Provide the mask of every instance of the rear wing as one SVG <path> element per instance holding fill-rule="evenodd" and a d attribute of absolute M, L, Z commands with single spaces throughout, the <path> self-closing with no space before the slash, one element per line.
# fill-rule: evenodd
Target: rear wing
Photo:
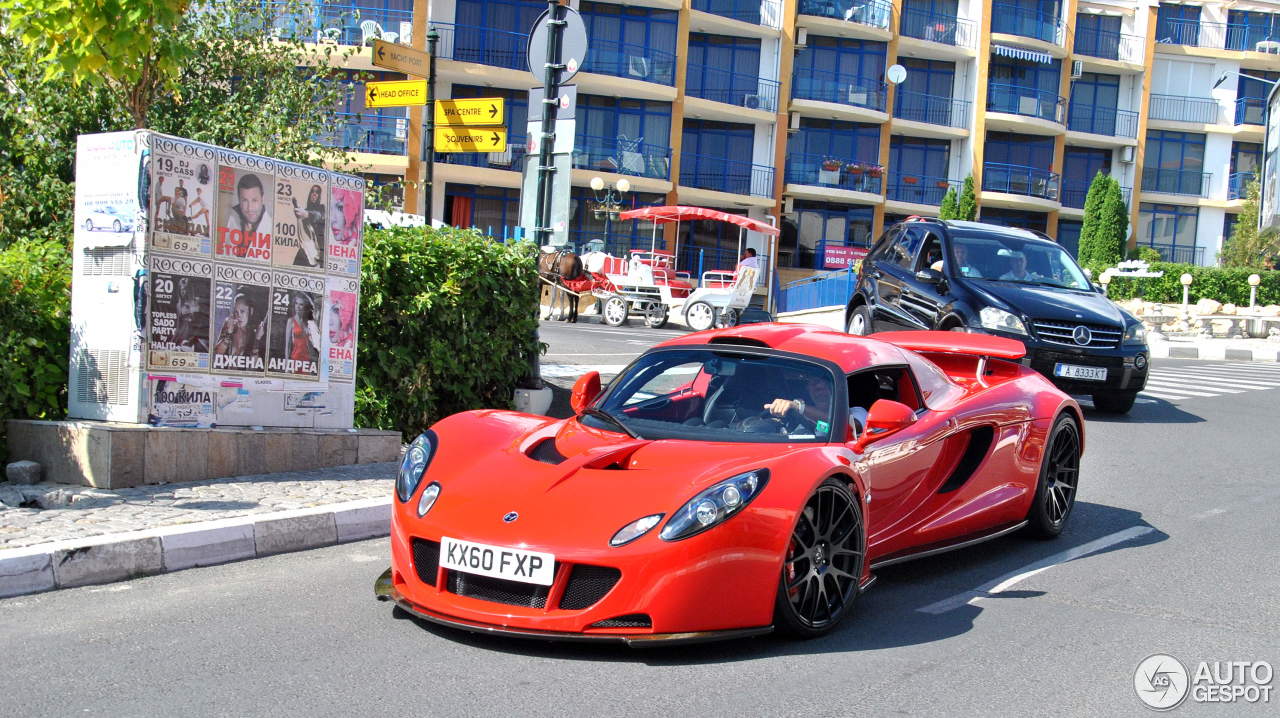
<path fill-rule="evenodd" d="M 1020 341 L 991 335 L 956 332 L 932 331 L 900 331 L 879 333 L 871 337 L 913 351 L 931 353 L 958 354 L 1015 361 L 1022 359 L 1026 354 L 1025 345 Z"/>

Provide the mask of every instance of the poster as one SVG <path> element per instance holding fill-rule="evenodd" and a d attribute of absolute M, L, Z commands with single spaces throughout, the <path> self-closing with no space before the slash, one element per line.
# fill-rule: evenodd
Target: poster
<path fill-rule="evenodd" d="M 135 230 L 143 219 L 139 204 L 139 198 L 144 189 L 138 179 L 140 159 L 139 138 L 134 132 L 116 132 L 94 135 L 82 135 L 77 143 L 74 221 L 74 242 L 81 247 L 127 246 L 132 240 Z"/>
<path fill-rule="evenodd" d="M 216 387 L 207 377 L 176 375 L 149 375 L 148 380 L 151 387 L 147 421 L 150 425 L 187 428 L 208 428 L 214 425 L 216 414 L 215 409 Z"/>
<path fill-rule="evenodd" d="M 354 278 L 330 277 L 328 281 L 326 304 L 326 315 L 325 358 L 326 374 L 330 380 L 348 382 L 355 380 L 356 338 L 358 322 L 358 281 Z"/>
<path fill-rule="evenodd" d="M 329 172 L 318 168 L 282 163 L 278 166 L 274 190 L 274 214 L 272 259 L 275 267 L 324 272 L 324 250 L 329 229 L 327 224 Z"/>
<path fill-rule="evenodd" d="M 269 326 L 272 273 L 270 269 L 232 264 L 215 264 L 214 301 L 215 342 L 212 353 L 212 371 L 225 373 L 262 374 L 266 371 L 267 335 Z"/>
<path fill-rule="evenodd" d="M 150 303 L 148 316 L 149 338 L 148 366 L 154 369 L 167 369 L 208 370 L 210 357 L 210 316 L 213 263 L 207 259 L 152 254 L 149 259 Z"/>
<path fill-rule="evenodd" d="M 218 187 L 218 223 L 214 254 L 217 259 L 242 259 L 250 262 L 270 263 L 272 251 L 272 196 L 268 193 L 273 189 L 277 162 L 271 159 L 219 148 Z"/>
<path fill-rule="evenodd" d="M 150 155 L 150 166 L 153 177 L 150 190 L 153 224 L 151 244 L 154 249 L 208 256 L 211 251 L 215 215 L 214 206 L 218 193 L 214 181 L 217 164 L 217 150 L 210 146 L 155 134 Z"/>
<path fill-rule="evenodd" d="M 321 313 L 325 292 L 325 277 L 282 272 L 277 270 L 273 274 L 271 297 L 271 332 L 267 373 L 276 376 L 319 380 L 320 354 L 322 340 L 320 328 L 323 317 Z"/>
<path fill-rule="evenodd" d="M 360 268 L 360 255 L 363 236 L 364 187 L 362 178 L 333 174 L 330 192 L 330 235 L 327 251 L 326 271 L 332 274 L 358 275 Z"/>

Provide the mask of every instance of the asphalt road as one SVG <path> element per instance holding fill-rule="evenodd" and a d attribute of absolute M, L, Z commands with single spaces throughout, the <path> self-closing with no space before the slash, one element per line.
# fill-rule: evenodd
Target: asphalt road
<path fill-rule="evenodd" d="M 0 715 L 526 715 L 1141 715 L 1147 711 L 1134 694 L 1134 670 L 1150 653 L 1169 653 L 1193 668 L 1198 661 L 1280 661 L 1280 576 L 1274 559 L 1280 496 L 1275 467 L 1280 461 L 1280 378 L 1248 365 L 1217 369 L 1212 362 L 1157 360 L 1154 371 L 1205 383 L 1220 375 L 1225 394 L 1204 389 L 1179 399 L 1145 398 L 1123 419 L 1088 412 L 1087 444 L 1077 505 L 1065 534 L 1051 543 L 1011 537 L 959 552 L 884 569 L 849 621 L 831 636 L 802 643 L 771 637 L 704 646 L 650 650 L 550 644 L 477 637 L 415 623 L 372 599 L 372 582 L 387 564 L 387 541 L 378 540 L 95 587 L 0 600 Z M 542 337 L 553 346 L 544 363 L 620 365 L 668 330 L 544 326 Z M 1268 706 L 1183 704 L 1174 713 L 1275 715 L 1279 696 Z"/>

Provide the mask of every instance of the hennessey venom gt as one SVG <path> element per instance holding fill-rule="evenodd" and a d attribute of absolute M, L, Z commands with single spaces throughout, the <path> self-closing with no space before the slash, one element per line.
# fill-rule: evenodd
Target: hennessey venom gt
<path fill-rule="evenodd" d="M 1018 363 L 1025 349 L 1014 339 L 952 332 L 901 332 L 862 337 L 796 324 L 761 324 L 688 334 L 657 345 L 635 360 L 602 393 L 597 372 L 579 378 L 570 399 L 576 417 L 560 420 L 508 411 L 469 411 L 442 419 L 409 446 L 396 480 L 391 529 L 391 568 L 376 582 L 376 593 L 424 620 L 472 631 L 551 639 L 610 640 L 636 645 L 717 639 L 782 630 L 801 637 L 822 635 L 845 618 L 879 566 L 966 546 L 1022 529 L 1045 539 L 1060 534 L 1074 504 L 1084 424 L 1079 406 L 1040 374 Z"/>

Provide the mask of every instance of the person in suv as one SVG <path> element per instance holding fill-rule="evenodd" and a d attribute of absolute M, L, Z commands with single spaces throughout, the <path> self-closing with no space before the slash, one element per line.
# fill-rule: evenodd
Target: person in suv
<path fill-rule="evenodd" d="M 1068 253 L 1046 236 L 1032 231 L 974 222 L 913 218 L 890 227 L 865 258 L 846 309 L 845 325 L 851 335 L 912 329 L 984 332 L 1021 340 L 1028 347 L 1025 362 L 1067 393 L 1091 395 L 1097 410 L 1126 414 L 1146 384 L 1149 352 L 1141 322 L 1101 295 Z"/>

